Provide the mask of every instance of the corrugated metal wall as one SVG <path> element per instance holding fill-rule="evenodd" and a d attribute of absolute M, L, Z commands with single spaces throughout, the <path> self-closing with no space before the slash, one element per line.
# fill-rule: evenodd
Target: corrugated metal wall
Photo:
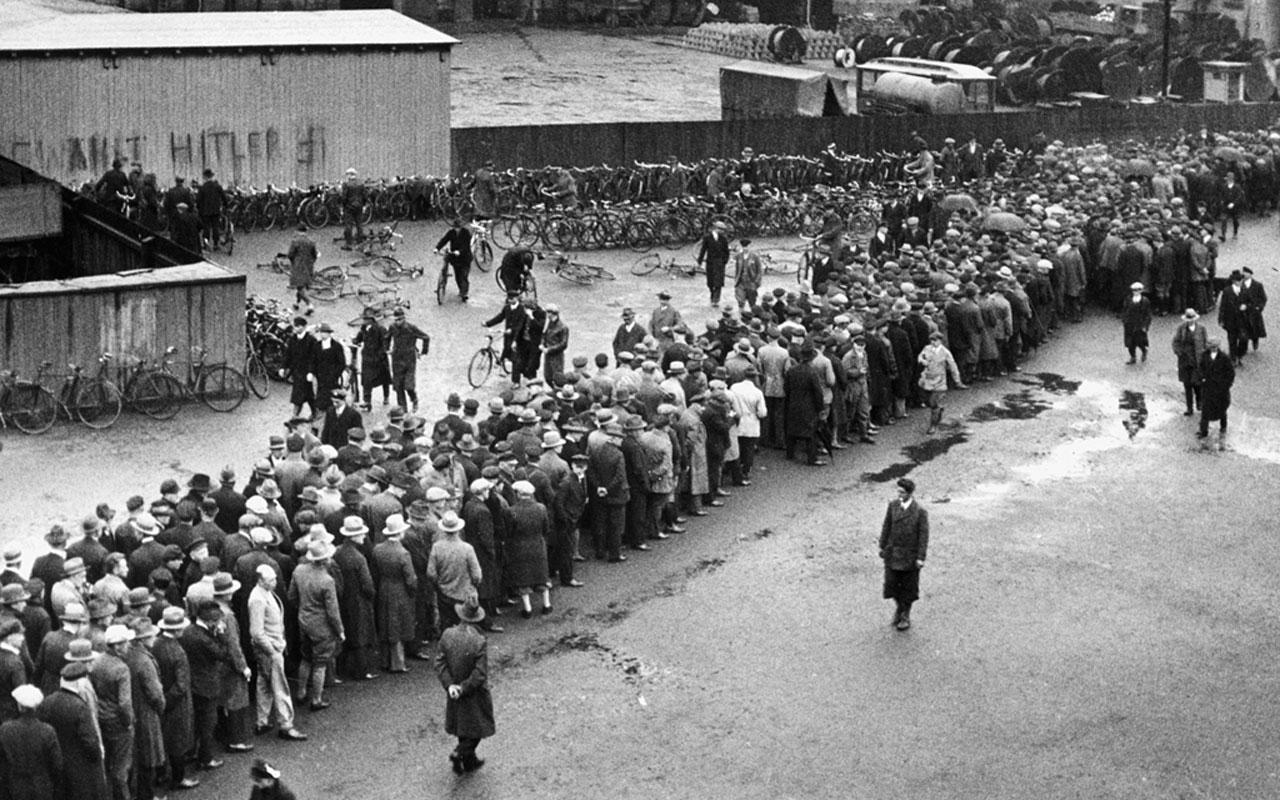
<path fill-rule="evenodd" d="M 224 360 L 238 368 L 243 368 L 245 280 L 241 275 L 233 279 L 207 283 L 169 282 L 100 291 L 68 291 L 45 294 L 0 294 L 0 367 L 16 370 L 20 376 L 32 377 L 41 361 L 52 361 L 54 373 L 65 374 L 67 363 L 75 363 L 95 372 L 99 354 L 111 351 L 118 367 L 131 367 L 140 356 L 152 362 L 169 346 L 178 347 L 175 371 L 184 376 L 191 345 L 205 346 L 211 362 Z M 192 268 L 180 267 L 155 273 L 160 282 L 165 272 Z"/>
<path fill-rule="evenodd" d="M 710 157 L 734 157 L 747 145 L 766 153 L 816 154 L 833 141 L 846 152 L 869 154 L 883 149 L 899 151 L 908 149 L 912 131 L 919 131 L 936 149 L 948 135 L 960 139 L 972 133 L 983 143 L 1002 136 L 1010 147 L 1020 146 L 1041 130 L 1052 137 L 1074 142 L 1171 134 L 1179 128 L 1195 131 L 1203 125 L 1218 131 L 1265 128 L 1277 120 L 1280 104 L 1134 106 L 1126 109 L 1106 108 L 1054 109 L 988 114 L 871 116 L 613 124 L 461 128 L 452 131 L 454 174 L 472 171 L 490 157 L 501 168 L 558 165 L 631 164 L 634 160 L 656 163 L 673 153 L 685 162 Z"/>
<path fill-rule="evenodd" d="M 224 184 L 306 184 L 339 179 L 347 166 L 373 177 L 446 173 L 449 162 L 449 51 L 432 51 L 245 54 L 123 55 L 114 60 L 95 57 L 5 58 L 0 63 L 0 152 L 65 184 L 98 178 L 117 154 L 156 173 L 162 185 L 170 185 L 174 175 L 192 176 L 212 167 Z"/>

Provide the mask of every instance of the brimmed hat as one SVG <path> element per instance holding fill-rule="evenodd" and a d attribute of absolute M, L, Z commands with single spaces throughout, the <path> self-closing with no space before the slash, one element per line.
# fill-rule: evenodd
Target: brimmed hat
<path fill-rule="evenodd" d="M 71 622 L 77 622 L 82 623 L 89 622 L 88 612 L 84 604 L 77 602 L 70 602 L 64 607 L 59 620 L 64 623 Z"/>
<path fill-rule="evenodd" d="M 667 372 L 670 374 L 680 374 L 686 372 L 686 368 L 684 363 L 679 361 L 673 361 L 668 365 Z"/>
<path fill-rule="evenodd" d="M 274 500 L 281 497 L 282 493 L 274 479 L 268 478 L 261 483 L 257 491 L 258 495 L 268 500 Z"/>
<path fill-rule="evenodd" d="M 344 518 L 343 524 L 339 532 L 344 537 L 355 537 L 368 534 L 370 530 L 361 517 L 355 515 L 351 515 Z"/>
<path fill-rule="evenodd" d="M 1181 318 L 1187 321 L 1193 321 L 1198 320 L 1200 316 L 1194 308 L 1187 308 Z"/>
<path fill-rule="evenodd" d="M 185 610 L 179 606 L 169 606 L 164 610 L 161 621 L 158 626 L 160 630 L 173 631 L 180 631 L 189 627 L 190 623 L 186 616 Z"/>
<path fill-rule="evenodd" d="M 21 563 L 23 557 L 21 549 L 14 547 L 8 547 L 3 554 L 3 559 L 6 566 L 13 566 Z"/>
<path fill-rule="evenodd" d="M 130 590 L 127 594 L 126 605 L 130 608 L 136 608 L 149 605 L 153 603 L 154 599 L 149 591 L 143 587 L 138 587 Z"/>
<path fill-rule="evenodd" d="M 233 578 L 232 574 L 225 572 L 221 572 L 215 575 L 212 584 L 214 597 L 231 595 L 238 591 L 241 587 L 241 583 Z"/>
<path fill-rule="evenodd" d="M 312 540 L 308 545 L 305 557 L 307 561 L 314 563 L 323 561 L 331 558 L 336 549 L 332 544 L 319 540 Z"/>
<path fill-rule="evenodd" d="M 456 446 L 459 451 L 468 453 L 477 450 L 480 446 L 478 442 L 471 433 L 465 433 L 458 441 Z"/>
<path fill-rule="evenodd" d="M 647 427 L 645 422 L 641 417 L 633 415 L 627 418 L 623 425 L 623 431 L 643 430 Z"/>
<path fill-rule="evenodd" d="M 1143 291 L 1144 287 L 1143 283 L 1139 282 L 1133 282 L 1130 286 L 1131 291 Z"/>
<path fill-rule="evenodd" d="M 113 616 L 116 612 L 117 608 L 116 603 L 102 598 L 91 598 L 87 607 L 90 620 L 96 620 L 107 619 Z"/>
<path fill-rule="evenodd" d="M 454 511 L 450 510 L 443 515 L 440 521 L 440 530 L 451 533 L 460 531 L 465 527 L 465 523 Z"/>
<path fill-rule="evenodd" d="M 74 557 L 65 561 L 63 568 L 63 576 L 68 577 L 86 572 L 86 567 L 82 558 Z"/>
<path fill-rule="evenodd" d="M 427 519 L 430 515 L 430 508 L 426 501 L 422 500 L 416 500 L 408 507 L 408 519 L 416 521 L 422 521 Z"/>
<path fill-rule="evenodd" d="M 115 624 L 107 627 L 104 634 L 104 642 L 108 645 L 112 645 L 130 642 L 136 638 L 136 634 L 128 626 L 120 624 Z"/>
<path fill-rule="evenodd" d="M 383 535 L 388 538 L 393 538 L 401 536 L 408 531 L 410 527 L 401 514 L 392 514 L 386 518 Z"/>
<path fill-rule="evenodd" d="M 461 621 L 471 623 L 477 623 L 485 620 L 485 611 L 480 605 L 478 599 L 474 593 L 471 593 L 464 602 L 455 604 L 454 607 L 455 612 Z"/>
<path fill-rule="evenodd" d="M 210 475 L 197 473 L 192 476 L 187 485 L 189 489 L 199 492 L 207 492 L 212 490 Z"/>
<path fill-rule="evenodd" d="M 559 432 L 554 429 L 543 434 L 542 441 L 542 449 L 551 449 L 565 444 L 565 441 Z"/>
<path fill-rule="evenodd" d="M 64 656 L 64 660 L 71 662 L 86 662 L 94 660 L 97 656 L 97 652 L 93 650 L 92 640 L 80 638 L 71 640 L 68 644 L 68 648 Z"/>
<path fill-rule="evenodd" d="M 20 602 L 24 602 L 30 599 L 31 596 L 22 583 L 15 583 L 7 585 L 0 589 L 0 605 L 10 606 Z"/>
<path fill-rule="evenodd" d="M 45 541 L 52 547 L 64 547 L 70 537 L 68 533 L 61 525 L 54 525 L 44 537 Z"/>

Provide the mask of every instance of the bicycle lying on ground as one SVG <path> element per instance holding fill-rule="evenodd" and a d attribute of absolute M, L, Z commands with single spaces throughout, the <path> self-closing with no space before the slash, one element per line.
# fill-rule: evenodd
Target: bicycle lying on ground
<path fill-rule="evenodd" d="M 705 274 L 705 267 L 694 263 L 684 264 L 678 263 L 674 256 L 664 257 L 661 253 L 653 252 L 642 256 L 633 263 L 630 270 L 633 275 L 646 276 L 656 271 L 661 270 L 671 277 L 694 277 L 699 274 Z"/>
<path fill-rule="evenodd" d="M 554 251 L 546 255 L 554 260 L 552 266 L 553 273 L 559 277 L 573 283 L 588 286 L 593 285 L 597 280 L 611 281 L 616 280 L 616 276 L 608 270 L 598 266 L 577 261 L 572 259 L 563 252 Z"/>

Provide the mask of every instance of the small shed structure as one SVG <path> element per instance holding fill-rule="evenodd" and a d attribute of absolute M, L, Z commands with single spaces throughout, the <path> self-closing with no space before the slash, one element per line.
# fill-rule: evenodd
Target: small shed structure
<path fill-rule="evenodd" d="M 850 113 L 853 107 L 844 80 L 833 80 L 827 73 L 804 68 L 749 60 L 743 60 L 721 67 L 720 72 L 722 119 L 841 116 Z"/>
<path fill-rule="evenodd" d="M 1204 77 L 1204 100 L 1210 102 L 1236 103 L 1245 101 L 1245 72 L 1251 64 L 1244 62 L 1214 61 L 1206 61 L 1201 64 Z"/>
<path fill-rule="evenodd" d="M 156 174 L 163 188 L 176 176 L 197 176 L 208 167 L 224 185 L 311 184 L 338 179 L 349 166 L 370 177 L 446 173 L 449 167 L 450 55 L 455 39 L 393 11 L 386 10 L 140 14 L 68 14 L 0 32 L 0 152 L 66 185 L 98 178 L 117 157 Z"/>
<path fill-rule="evenodd" d="M 878 104 L 898 110 L 932 113 L 993 112 L 998 79 L 977 66 L 905 57 L 886 57 L 872 60 L 856 66 L 856 90 L 860 107 Z"/>

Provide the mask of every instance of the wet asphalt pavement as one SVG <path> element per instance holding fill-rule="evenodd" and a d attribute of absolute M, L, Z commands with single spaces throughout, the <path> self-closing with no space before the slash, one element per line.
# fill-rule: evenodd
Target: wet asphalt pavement
<path fill-rule="evenodd" d="M 260 738 L 257 752 L 278 765 L 300 798 L 550 798 L 577 797 L 766 798 L 1264 798 L 1280 791 L 1274 763 L 1280 684 L 1274 666 L 1278 561 L 1273 510 L 1280 495 L 1280 425 L 1272 399 L 1279 345 L 1268 339 L 1237 375 L 1228 451 L 1202 450 L 1182 409 L 1170 342 L 1175 318 L 1156 319 L 1149 362 L 1127 367 L 1118 320 L 1095 311 L 1083 325 L 1069 325 L 1016 375 L 948 396 L 945 429 L 926 438 L 923 412 L 884 430 L 877 445 L 842 450 L 829 468 L 801 468 L 767 452 L 750 489 L 736 489 L 726 506 L 623 565 L 583 564 L 584 589 L 555 591 L 555 614 L 526 621 L 506 614 L 507 632 L 489 640 L 498 734 L 480 747 L 489 762 L 478 774 L 455 778 L 445 757 L 453 744 L 442 732 L 443 693 L 426 663 L 413 661 L 414 672 L 337 688 L 328 711 L 298 714 L 305 745 Z M 60 425 L 42 438 L 5 435 L 0 464 L 0 525 L 33 547 L 50 520 L 74 521 L 101 498 L 118 504 L 135 490 L 232 462 L 245 473 L 287 410 L 278 392 L 227 417 L 188 409 L 168 425 L 127 418 L 104 435 Z M 616 284 L 588 289 L 543 281 L 545 296 L 560 303 L 573 332 L 570 353 L 605 348 L 624 303 L 646 313 L 657 285 L 672 289 L 691 320 L 715 317 L 695 282 L 625 275 L 630 253 L 583 255 L 622 274 Z M 930 553 L 910 633 L 892 631 L 874 543 L 894 479 L 914 478 L 932 521 Z M 491 277 L 479 276 L 473 306 L 427 304 L 426 284 L 408 287 L 418 319 L 437 339 L 420 371 L 425 411 L 443 403 L 498 303 Z M 1224 248 L 1221 266 L 1260 265 L 1280 241 L 1273 218 Z M 282 278 L 252 269 L 279 247 L 278 236 L 247 239 L 231 262 L 249 270 L 251 289 L 282 295 Z M 198 800 L 247 794 L 247 757 L 227 756 L 227 765 L 186 796 Z M 409 226 L 409 260 L 425 261 L 437 229 Z M 343 323 L 355 308 L 337 305 L 321 314 Z M 1269 265 L 1258 273 L 1275 295 L 1280 283 Z"/>

